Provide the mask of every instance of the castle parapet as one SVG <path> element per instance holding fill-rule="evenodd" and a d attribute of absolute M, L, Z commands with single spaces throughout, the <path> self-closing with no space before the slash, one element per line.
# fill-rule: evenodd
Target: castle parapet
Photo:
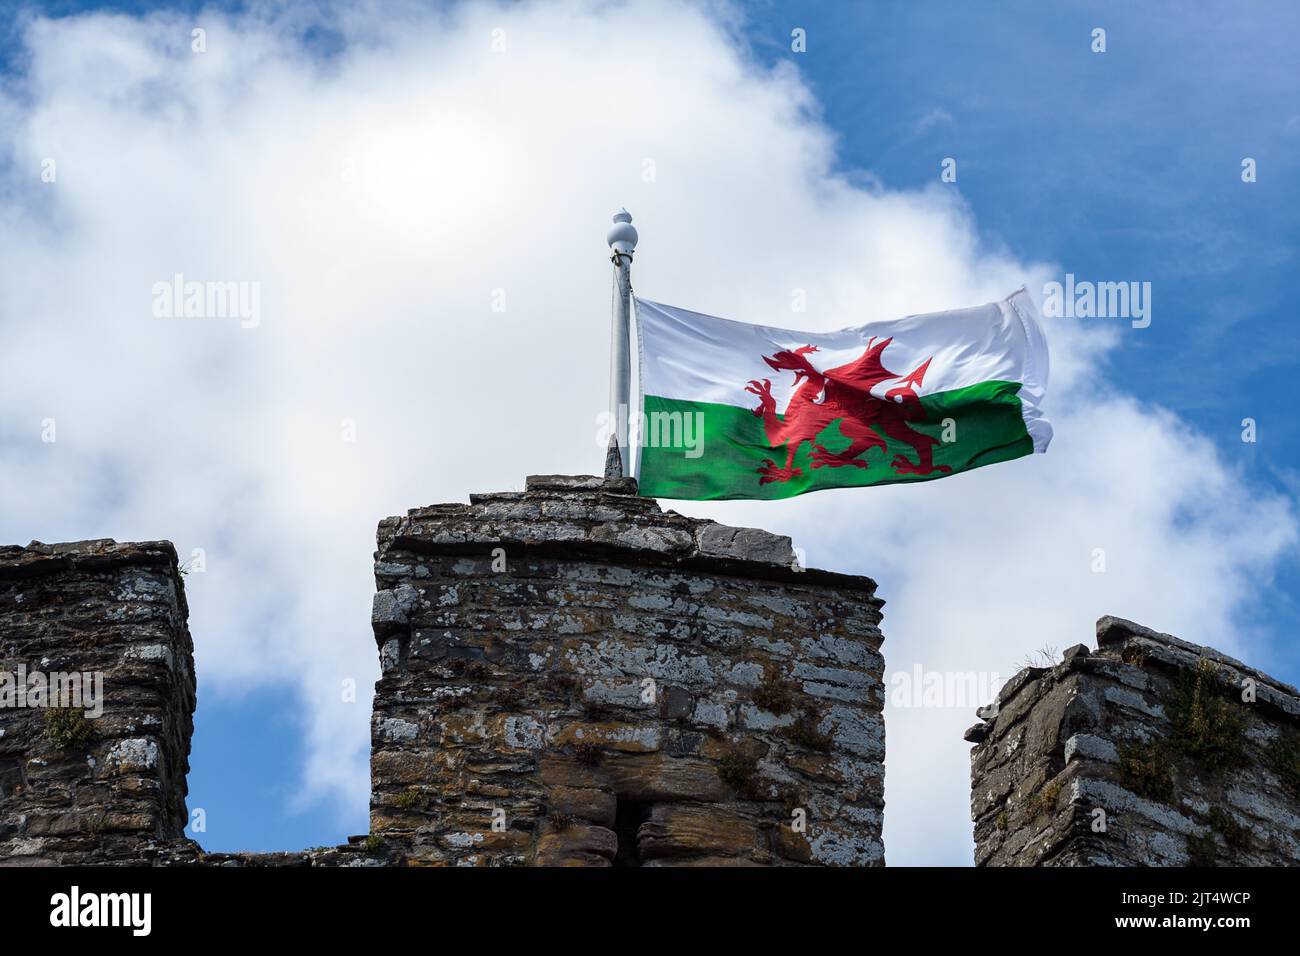
<path fill-rule="evenodd" d="M 787 537 L 684 517 L 636 495 L 631 479 L 549 476 L 529 478 L 524 491 L 473 495 L 468 503 L 422 507 L 379 524 L 373 627 L 382 663 L 373 716 L 371 832 L 409 862 L 457 865 L 882 865 L 883 761 L 881 603 L 870 578 L 801 569 Z"/>
<path fill-rule="evenodd" d="M 140 860 L 145 843 L 182 840 L 187 821 L 186 782 L 195 697 L 194 663 L 184 586 L 174 547 L 168 542 L 119 543 L 104 539 L 61 544 L 0 547 L 0 865 L 105 863 Z"/>
<path fill-rule="evenodd" d="M 1300 696 L 1296 689 L 1211 648 L 1199 646 L 1122 619 L 1104 616 L 1097 624 L 1097 651 L 1078 645 L 1066 651 L 1063 662 L 1051 668 L 1025 668 L 1005 686 L 965 737 L 976 744 L 971 754 L 972 814 L 975 824 L 975 864 L 995 866 L 1294 866 L 1300 864 Z"/>

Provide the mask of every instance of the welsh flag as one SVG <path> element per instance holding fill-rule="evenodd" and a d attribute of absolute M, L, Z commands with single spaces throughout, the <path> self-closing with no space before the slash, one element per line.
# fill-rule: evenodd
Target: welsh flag
<path fill-rule="evenodd" d="M 1032 301 L 1023 288 L 1002 301 L 971 308 L 917 315 L 825 333 L 807 333 L 730 321 L 641 299 L 634 301 L 639 345 L 639 489 L 646 496 L 685 499 L 783 498 L 821 489 L 930 480 L 1047 450 L 1053 428 L 1039 411 L 1048 379 L 1048 352 Z"/>

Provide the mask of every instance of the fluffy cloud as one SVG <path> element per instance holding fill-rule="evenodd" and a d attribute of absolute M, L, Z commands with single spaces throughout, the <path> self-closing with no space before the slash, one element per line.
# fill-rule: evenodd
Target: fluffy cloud
<path fill-rule="evenodd" d="M 188 581 L 203 693 L 276 685 L 300 697 L 309 744 L 300 799 L 334 801 L 353 830 L 365 828 L 369 689 L 378 671 L 368 626 L 374 524 L 409 507 L 521 484 L 525 472 L 592 472 L 603 462 L 595 425 L 605 399 L 609 269 L 603 239 L 610 212 L 626 204 L 642 233 L 633 285 L 654 298 L 737 319 L 821 328 L 991 300 L 1048 272 L 983 243 L 968 211 L 949 187 L 897 193 L 835 172 L 835 142 L 794 70 L 757 67 L 716 12 L 684 4 L 464 6 L 434 14 L 371 4 L 305 19 L 273 5 L 241 17 L 87 17 L 26 25 L 27 64 L 1 94 L 0 237 L 0 540 L 171 537 L 183 553 L 205 548 L 208 570 Z M 1104 387 L 1104 352 L 1123 344 L 1120 333 L 1053 324 L 1050 404 L 1058 438 L 1050 454 L 923 486 L 829 493 L 785 502 L 678 506 L 682 510 L 791 533 L 814 565 L 872 574 L 883 584 L 889 668 L 1010 672 L 1029 649 L 1089 640 L 1092 619 L 1110 611 L 1233 651 L 1233 616 L 1296 533 L 1289 508 L 1242 485 L 1207 443 L 1170 416 Z M 886 847 L 893 863 L 968 861 L 966 707 L 890 710 Z M 187 280 L 256 283 L 261 297 L 256 328 L 233 318 L 156 318 L 153 287 L 179 273 Z M 356 704 L 340 703 L 339 683 L 352 677 L 364 691 Z M 792 289 L 806 289 L 809 312 L 791 315 Z M 206 29 L 206 53 L 191 51 L 192 27 Z M 1092 572 L 1093 548 L 1106 549 L 1107 572 Z M 54 419 L 58 441 L 41 442 L 44 419 Z M 56 161 L 56 182 L 40 181 L 45 158 Z"/>

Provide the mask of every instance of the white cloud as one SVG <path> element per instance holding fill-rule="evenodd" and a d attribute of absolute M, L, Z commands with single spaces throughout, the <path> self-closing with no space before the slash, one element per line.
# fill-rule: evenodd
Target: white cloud
<path fill-rule="evenodd" d="M 936 126 L 953 124 L 955 120 L 951 113 L 942 107 L 933 107 L 922 115 L 916 122 L 913 132 L 913 136 L 922 136 Z"/>
<path fill-rule="evenodd" d="M 342 678 L 367 688 L 378 672 L 368 623 L 374 524 L 405 508 L 521 484 L 524 473 L 596 471 L 604 457 L 594 438 L 605 395 L 609 278 L 603 236 L 611 212 L 626 204 L 643 234 L 633 284 L 659 300 L 741 319 L 819 328 L 986 301 L 1043 280 L 1047 269 L 987 246 L 951 188 L 899 193 L 853 185 L 871 178 L 834 174 L 833 138 L 794 71 L 758 69 L 710 14 L 692 6 L 553 3 L 423 14 L 365 5 L 334 24 L 351 43 L 339 58 L 314 61 L 295 38 L 302 24 L 262 12 L 240 19 L 204 14 L 208 53 L 190 53 L 187 18 L 84 17 L 29 25 L 30 71 L 0 99 L 10 163 L 0 175 L 0 331 L 0 540 L 171 537 L 182 551 L 205 547 L 209 572 L 189 578 L 202 695 L 282 682 L 302 698 L 309 745 L 302 799 L 335 801 L 353 829 L 365 828 L 369 700 L 339 704 Z M 672 506 L 793 534 L 815 565 L 872 574 L 882 582 L 889 667 L 1011 671 L 1029 649 L 1089 640 L 1092 619 L 1108 610 L 1233 651 L 1232 616 L 1296 531 L 1287 506 L 1242 486 L 1209 445 L 1168 416 L 1100 386 L 1103 353 L 1134 333 L 1051 327 L 1054 367 L 1048 407 L 1058 434 L 1051 454 L 924 486 L 814 495 L 789 502 Z M 959 733 L 973 718 L 963 709 L 890 712 L 886 850 L 892 862 L 968 861 L 967 755 Z M 194 280 L 260 282 L 261 325 L 242 330 L 237 319 L 153 319 L 151 287 L 177 273 Z M 809 313 L 789 314 L 792 289 L 807 289 Z M 1091 548 L 1107 548 L 1108 573 L 1089 571 Z M 57 419 L 57 444 L 39 441 L 43 418 Z M 57 160 L 57 182 L 39 181 L 44 157 Z M 341 441 L 342 419 L 356 421 L 357 442 Z M 504 29 L 505 52 L 492 52 L 493 30 Z M 491 311 L 496 289 L 505 290 L 506 312 Z"/>

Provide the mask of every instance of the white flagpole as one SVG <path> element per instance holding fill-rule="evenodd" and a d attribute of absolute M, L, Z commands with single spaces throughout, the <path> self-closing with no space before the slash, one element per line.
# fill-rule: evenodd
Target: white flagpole
<path fill-rule="evenodd" d="M 612 251 L 611 260 L 614 266 L 611 332 L 609 413 L 612 430 L 607 449 L 604 475 L 606 479 L 626 477 L 630 474 L 630 457 L 628 439 L 628 424 L 630 408 L 630 357 L 629 338 L 631 299 L 630 268 L 638 237 L 631 215 L 624 209 L 613 215 L 613 226 L 607 234 L 607 241 Z"/>

